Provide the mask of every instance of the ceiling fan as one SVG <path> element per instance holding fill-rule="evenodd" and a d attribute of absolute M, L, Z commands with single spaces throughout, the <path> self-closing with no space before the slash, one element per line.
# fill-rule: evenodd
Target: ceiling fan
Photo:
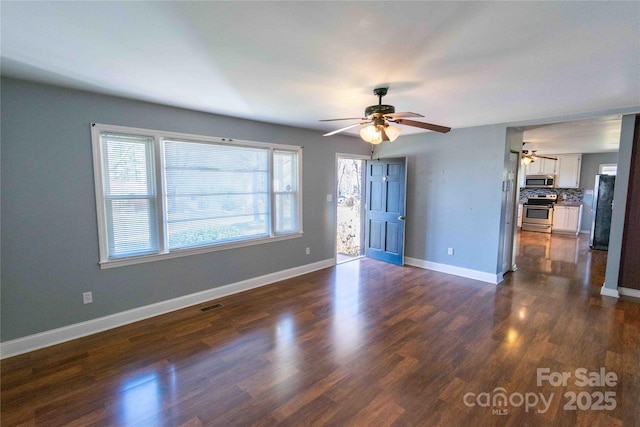
<path fill-rule="evenodd" d="M 449 132 L 451 128 L 443 126 L 411 120 L 407 120 L 406 117 L 425 117 L 419 114 L 410 112 L 395 112 L 395 108 L 391 105 L 382 104 L 382 97 L 387 94 L 388 87 L 378 87 L 373 90 L 374 95 L 378 97 L 378 105 L 374 105 L 367 107 L 363 118 L 347 118 L 319 120 L 323 121 L 359 120 L 359 122 L 325 134 L 322 136 L 330 136 L 347 130 L 357 126 L 368 125 L 360 130 L 360 134 L 362 139 L 373 144 L 379 144 L 384 141 L 393 141 L 398 137 L 401 132 L 400 128 L 390 125 L 389 123 L 411 126 L 443 133 Z"/>
<path fill-rule="evenodd" d="M 523 149 L 521 157 L 522 161 L 525 165 L 535 162 L 536 159 L 541 158 L 543 159 L 558 160 L 557 158 L 539 155 L 536 154 L 537 150 L 527 150 Z M 527 142 L 523 142 L 523 147 L 526 143 Z"/>

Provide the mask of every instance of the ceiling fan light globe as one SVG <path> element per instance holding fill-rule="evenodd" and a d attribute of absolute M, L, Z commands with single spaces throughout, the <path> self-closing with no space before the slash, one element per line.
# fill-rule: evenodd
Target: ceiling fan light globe
<path fill-rule="evenodd" d="M 397 127 L 393 126 L 388 126 L 385 130 L 385 132 L 390 142 L 391 141 L 395 141 L 401 133 L 401 129 Z"/>
<path fill-rule="evenodd" d="M 380 144 L 382 141 L 382 136 L 381 132 L 374 125 L 370 125 L 365 127 L 360 130 L 360 135 L 362 139 L 370 143 L 375 144 Z"/>

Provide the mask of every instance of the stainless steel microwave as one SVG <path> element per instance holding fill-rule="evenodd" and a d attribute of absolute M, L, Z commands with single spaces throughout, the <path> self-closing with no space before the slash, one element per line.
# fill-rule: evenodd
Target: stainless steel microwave
<path fill-rule="evenodd" d="M 525 180 L 525 187 L 542 188 L 555 188 L 555 175 L 526 175 Z"/>

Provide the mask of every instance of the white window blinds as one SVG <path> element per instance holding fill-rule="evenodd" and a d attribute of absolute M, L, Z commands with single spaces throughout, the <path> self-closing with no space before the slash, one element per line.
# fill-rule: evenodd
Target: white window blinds
<path fill-rule="evenodd" d="M 295 232 L 298 228 L 298 187 L 297 152 L 276 150 L 273 157 L 274 177 L 274 187 L 276 219 L 275 224 L 275 232 L 278 234 Z"/>
<path fill-rule="evenodd" d="M 243 239 L 269 236 L 269 150 L 261 148 L 244 147 L 165 140 L 165 165 L 168 238 L 170 249 L 197 246 Z"/>
<path fill-rule="evenodd" d="M 157 206 L 154 177 L 153 138 L 143 136 L 103 133 L 102 140 L 104 164 L 103 174 L 105 206 L 105 213 L 110 257 L 114 258 L 158 252 L 158 248 L 156 212 Z"/>

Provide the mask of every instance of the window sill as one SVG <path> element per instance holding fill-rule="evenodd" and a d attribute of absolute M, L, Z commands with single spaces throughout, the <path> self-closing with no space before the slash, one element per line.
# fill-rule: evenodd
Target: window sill
<path fill-rule="evenodd" d="M 180 249 L 167 253 L 138 256 L 126 258 L 122 258 L 110 260 L 102 260 L 99 263 L 101 269 L 106 269 L 151 262 L 172 259 L 186 256 L 195 255 L 256 245 L 298 238 L 303 237 L 303 231 L 289 234 L 250 240 L 194 248 L 184 249 Z"/>

